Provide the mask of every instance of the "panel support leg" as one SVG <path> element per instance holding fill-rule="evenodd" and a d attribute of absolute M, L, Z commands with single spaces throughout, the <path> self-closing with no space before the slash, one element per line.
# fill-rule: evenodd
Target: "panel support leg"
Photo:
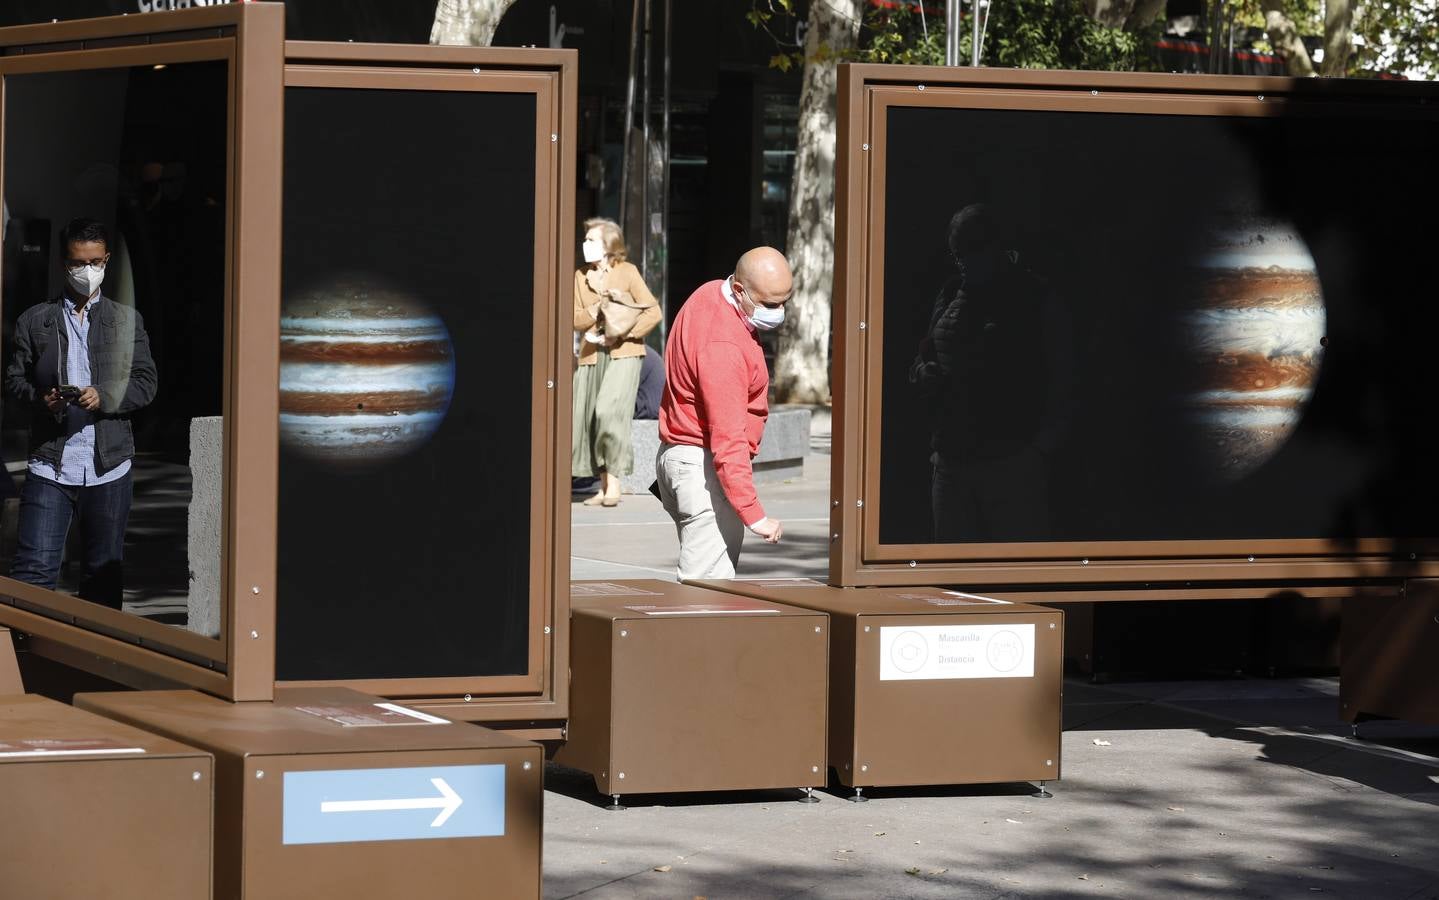
<path fill-rule="evenodd" d="M 857 786 L 855 789 L 855 794 L 847 798 L 850 802 L 859 803 L 868 802 L 868 798 L 862 797 L 862 788 Z"/>
<path fill-rule="evenodd" d="M 1042 780 L 1038 782 L 1038 787 L 1036 792 L 1032 794 L 1033 797 L 1046 799 L 1054 797 L 1052 796 L 1054 795 L 1045 788 L 1046 782 Z"/>
<path fill-rule="evenodd" d="M 609 806 L 605 807 L 608 811 L 622 811 L 627 808 L 620 803 L 621 795 L 617 794 L 610 795 L 612 802 Z"/>
<path fill-rule="evenodd" d="M 808 804 L 821 802 L 820 798 L 814 796 L 814 789 L 811 787 L 801 788 L 805 795 L 796 802 Z"/>

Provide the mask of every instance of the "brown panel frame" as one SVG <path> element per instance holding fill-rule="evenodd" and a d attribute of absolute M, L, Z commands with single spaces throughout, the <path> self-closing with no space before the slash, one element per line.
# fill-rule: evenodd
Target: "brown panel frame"
<path fill-rule="evenodd" d="M 277 430 L 280 182 L 281 134 L 267 125 L 282 100 L 283 9 L 275 4 L 244 4 L 134 17 L 117 17 L 0 29 L 0 76 L 204 60 L 226 60 L 229 65 L 230 156 L 229 161 L 223 407 L 225 428 L 221 611 L 222 630 L 219 638 L 210 638 L 90 604 L 73 597 L 0 577 L 0 621 L 37 636 L 31 652 L 44 653 L 46 646 L 73 661 L 91 659 L 96 670 L 132 672 L 139 680 L 157 679 L 192 686 L 236 700 L 268 700 L 273 695 L 274 541 Z M 240 245 L 247 249 L 243 264 L 236 265 Z M 0 114 L 0 147 L 5 122 Z"/>
<path fill-rule="evenodd" d="M 524 675 L 279 682 L 283 686 L 342 686 L 385 696 L 407 698 L 412 704 L 441 709 L 446 716 L 473 721 L 506 721 L 532 725 L 566 718 L 569 682 L 562 662 L 568 659 L 569 608 L 568 577 L 569 534 L 568 497 L 558 486 L 568 482 L 570 409 L 559 400 L 570 396 L 569 335 L 568 319 L 559 313 L 569 305 L 560 294 L 572 262 L 578 58 L 576 51 L 305 42 L 286 43 L 285 85 L 291 87 L 535 93 L 537 98 L 534 290 L 535 309 L 531 379 L 532 431 L 530 533 L 530 670 Z"/>
<path fill-rule="evenodd" d="M 1140 114 L 1267 117 L 1282 114 L 1322 114 L 1342 110 L 1349 114 L 1435 116 L 1439 92 L 1433 85 L 1261 78 L 1090 72 L 1057 72 L 841 64 L 836 197 L 836 264 L 833 387 L 836 440 L 832 480 L 830 583 L 850 586 L 952 583 L 1046 587 L 1068 585 L 1150 586 L 1404 578 L 1439 575 L 1439 539 L 1365 540 L 1340 548 L 1323 539 L 1282 540 L 1120 541 L 964 544 L 882 544 L 879 540 L 880 395 L 876 381 L 866 376 L 881 367 L 882 333 L 885 114 L 890 107 L 1015 109 Z"/>

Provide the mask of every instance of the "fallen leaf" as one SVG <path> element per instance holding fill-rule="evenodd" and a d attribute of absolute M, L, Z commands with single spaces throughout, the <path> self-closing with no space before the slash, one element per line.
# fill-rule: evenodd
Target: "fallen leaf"
<path fill-rule="evenodd" d="M 887 833 L 883 831 L 879 831 L 874 833 L 874 836 L 883 836 Z"/>
<path fill-rule="evenodd" d="M 1167 809 L 1171 811 L 1181 812 L 1185 811 L 1185 807 L 1175 806 L 1168 806 Z"/>
<path fill-rule="evenodd" d="M 653 871 L 659 872 L 663 873 L 670 872 L 672 868 L 670 865 L 661 865 L 653 868 Z"/>
<path fill-rule="evenodd" d="M 935 868 L 937 869 L 932 869 L 926 874 L 933 876 L 937 876 L 945 873 L 948 870 L 945 868 Z"/>
<path fill-rule="evenodd" d="M 1335 868 L 1332 866 L 1326 866 L 1320 865 L 1322 866 L 1318 866 L 1319 869 L 1328 870 L 1332 870 Z"/>
<path fill-rule="evenodd" d="M 1083 874 L 1079 876 L 1077 876 L 1078 880 L 1089 880 L 1089 876 L 1087 874 Z"/>
<path fill-rule="evenodd" d="M 852 849 L 837 849 L 832 852 L 839 853 L 851 853 L 856 852 Z"/>
<path fill-rule="evenodd" d="M 1012 824 L 1023 824 L 1018 820 L 1012 819 L 1008 817 L 1005 821 Z"/>
<path fill-rule="evenodd" d="M 913 843 L 916 845 L 920 845 L 922 841 L 916 840 Z"/>
<path fill-rule="evenodd" d="M 912 867 L 904 870 L 905 874 L 913 876 L 918 876 L 920 873 L 920 869 L 916 867 Z"/>
<path fill-rule="evenodd" d="M 1111 742 L 1106 740 L 1095 738 L 1092 743 L 1097 746 L 1112 746 Z"/>

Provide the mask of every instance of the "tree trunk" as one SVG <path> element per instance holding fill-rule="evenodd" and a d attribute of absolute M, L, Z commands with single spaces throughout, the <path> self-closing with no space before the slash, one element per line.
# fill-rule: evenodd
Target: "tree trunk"
<path fill-rule="evenodd" d="M 1353 44 L 1352 33 L 1353 4 L 1348 0 L 1325 0 L 1325 29 L 1324 52 L 1321 64 L 1321 74 L 1334 77 L 1344 77 L 1347 73 L 1347 67 Z"/>
<path fill-rule="evenodd" d="M 515 0 L 438 0 L 430 41 L 431 44 L 444 45 L 485 46 L 490 45 L 500 19 Z"/>
<path fill-rule="evenodd" d="M 1315 72 L 1311 59 L 1292 20 L 1284 15 L 1279 0 L 1262 0 L 1262 5 L 1265 15 L 1265 27 L 1267 35 L 1277 54 L 1285 60 L 1288 72 L 1291 76 L 1306 77 L 1314 76 Z"/>
<path fill-rule="evenodd" d="M 786 325 L 781 329 L 776 360 L 775 395 L 781 403 L 826 403 L 830 400 L 829 363 L 832 289 L 833 285 L 836 121 L 836 55 L 855 48 L 866 0 L 812 0 L 805 39 L 805 61 L 799 107 L 797 152 L 791 190 L 787 237 L 787 254 L 795 274 L 794 296 L 786 307 Z"/>

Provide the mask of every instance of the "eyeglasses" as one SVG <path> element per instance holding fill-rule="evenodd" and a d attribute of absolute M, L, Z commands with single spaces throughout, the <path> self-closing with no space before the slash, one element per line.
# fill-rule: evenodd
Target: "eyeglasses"
<path fill-rule="evenodd" d="M 64 259 L 64 264 L 68 271 L 73 272 L 88 266 L 91 266 L 103 269 L 107 264 L 109 257 L 109 253 L 105 256 L 88 260 Z"/>

